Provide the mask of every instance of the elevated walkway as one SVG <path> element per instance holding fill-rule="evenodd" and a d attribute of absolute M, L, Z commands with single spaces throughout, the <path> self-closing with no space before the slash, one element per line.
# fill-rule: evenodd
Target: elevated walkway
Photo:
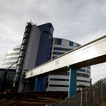
<path fill-rule="evenodd" d="M 57 59 L 51 60 L 33 69 L 26 72 L 25 75 L 25 79 L 33 77 L 38 75 L 45 74 L 55 71 L 55 72 L 60 71 L 69 71 L 69 66 L 80 67 L 78 68 L 88 66 L 100 63 L 106 62 L 106 35 L 102 37 L 86 44 L 72 51 L 68 52 L 67 53 L 62 55 L 62 56 L 55 58 Z"/>

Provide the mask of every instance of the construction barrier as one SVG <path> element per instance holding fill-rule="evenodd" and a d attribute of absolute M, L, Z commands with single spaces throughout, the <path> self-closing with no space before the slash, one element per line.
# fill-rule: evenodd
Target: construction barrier
<path fill-rule="evenodd" d="M 100 101 L 106 97 L 106 78 L 100 80 L 99 81 L 87 89 L 85 90 L 82 89 L 80 93 L 81 94 L 77 94 L 75 97 L 69 98 L 68 98 L 65 100 L 58 103 L 46 105 L 47 106 L 93 106 L 97 105 Z"/>

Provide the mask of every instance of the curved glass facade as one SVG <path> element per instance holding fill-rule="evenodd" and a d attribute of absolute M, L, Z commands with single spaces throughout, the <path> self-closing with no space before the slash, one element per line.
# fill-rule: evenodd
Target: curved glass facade
<path fill-rule="evenodd" d="M 12 65 L 12 64 L 18 60 L 20 52 L 21 45 L 17 46 L 7 52 L 4 60 L 2 66 L 3 68 L 7 68 Z M 11 68 L 12 69 L 16 69 L 17 64 L 18 63 L 14 64 Z"/>

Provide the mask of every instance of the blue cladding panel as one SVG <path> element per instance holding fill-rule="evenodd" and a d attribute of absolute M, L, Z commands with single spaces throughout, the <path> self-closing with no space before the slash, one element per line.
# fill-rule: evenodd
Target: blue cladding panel
<path fill-rule="evenodd" d="M 50 38 L 50 35 L 44 34 L 41 35 L 41 40 L 40 41 L 38 53 L 37 57 L 36 66 L 37 66 L 43 63 L 48 61 L 49 60 L 50 60 L 51 53 L 52 43 L 52 38 Z"/>
<path fill-rule="evenodd" d="M 35 67 L 36 66 L 37 66 L 43 63 L 48 61 L 49 59 L 50 61 L 51 53 L 52 45 L 53 37 L 51 36 L 53 33 L 53 28 L 52 24 L 48 23 L 49 24 L 45 24 L 37 27 L 39 28 L 41 32 L 41 36 L 40 41 L 38 53 L 36 63 Z"/>
<path fill-rule="evenodd" d="M 38 77 L 36 77 L 35 87 L 35 91 L 40 91 L 41 89 L 42 82 L 42 78 Z"/>
<path fill-rule="evenodd" d="M 44 76 L 43 78 L 42 76 L 42 82 L 41 91 L 45 91 L 45 90 L 47 87 L 47 82 L 48 76 Z"/>
<path fill-rule="evenodd" d="M 37 27 L 41 30 L 39 31 L 43 32 L 45 31 L 51 33 L 53 35 L 54 28 L 53 27 L 51 23 L 46 23 L 48 24 L 44 24 Z"/>
<path fill-rule="evenodd" d="M 50 61 L 51 53 L 53 38 L 52 39 L 53 30 L 53 26 L 49 23 L 47 24 L 45 24 L 37 27 L 40 29 L 41 33 L 40 43 L 39 46 L 37 58 L 35 66 L 37 66 L 43 63 L 48 61 L 49 59 Z M 40 91 L 38 90 L 42 91 L 45 91 L 47 86 L 47 76 L 42 76 L 42 77 L 41 79 L 38 75 L 37 80 L 40 80 L 36 82 L 35 87 L 36 92 L 37 90 Z"/>

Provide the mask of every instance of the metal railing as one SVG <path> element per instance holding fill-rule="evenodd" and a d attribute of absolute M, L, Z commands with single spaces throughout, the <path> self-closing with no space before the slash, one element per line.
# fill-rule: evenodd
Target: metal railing
<path fill-rule="evenodd" d="M 65 100 L 58 103 L 46 105 L 47 106 L 94 106 L 100 102 L 105 96 L 106 98 L 106 78 L 100 80 L 99 81 L 90 87 L 86 90 L 83 90 L 79 93 L 81 94 L 76 95 L 76 97 L 68 98 Z"/>

